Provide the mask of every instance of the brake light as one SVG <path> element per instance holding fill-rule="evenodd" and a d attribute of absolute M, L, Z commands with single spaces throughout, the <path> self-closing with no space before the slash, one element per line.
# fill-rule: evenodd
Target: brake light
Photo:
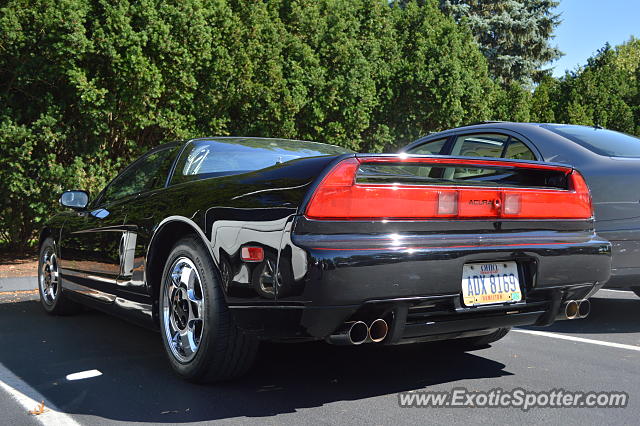
<path fill-rule="evenodd" d="M 327 174 L 314 193 L 304 214 L 310 219 L 329 220 L 432 219 L 479 219 L 502 218 L 525 219 L 587 219 L 593 217 L 592 203 L 588 187 L 582 176 L 572 168 L 543 164 L 533 164 L 503 161 L 464 159 L 382 157 L 347 158 L 339 163 Z M 568 181 L 568 189 L 544 188 L 492 187 L 445 185 L 388 184 L 356 183 L 359 167 L 373 163 L 392 164 L 419 163 L 425 166 L 440 164 L 456 167 L 484 167 L 543 170 L 561 173 Z"/>

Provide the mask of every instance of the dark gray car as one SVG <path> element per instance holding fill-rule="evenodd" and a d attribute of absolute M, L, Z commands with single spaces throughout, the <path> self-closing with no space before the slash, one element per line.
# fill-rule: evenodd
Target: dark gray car
<path fill-rule="evenodd" d="M 564 163 L 572 165 L 582 173 L 590 186 L 595 210 L 597 231 L 600 236 L 612 242 L 613 250 L 612 277 L 605 287 L 612 288 L 632 288 L 640 297 L 640 138 L 598 127 L 571 125 L 503 122 L 486 122 L 474 125 L 447 130 L 421 138 L 401 149 L 400 152 L 427 155 L 448 155 L 478 157 L 505 158 Z"/>

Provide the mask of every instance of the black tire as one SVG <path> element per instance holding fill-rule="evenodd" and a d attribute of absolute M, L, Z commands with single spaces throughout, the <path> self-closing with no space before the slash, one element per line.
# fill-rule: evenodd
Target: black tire
<path fill-rule="evenodd" d="M 499 328 L 494 332 L 490 334 L 480 336 L 456 339 L 453 342 L 456 346 L 466 350 L 470 350 L 475 349 L 486 347 L 492 343 L 497 341 L 505 337 L 511 329 L 509 326 L 505 328 Z"/>
<path fill-rule="evenodd" d="M 636 295 L 640 297 L 640 287 L 634 287 L 630 289 L 636 294 Z"/>
<path fill-rule="evenodd" d="M 225 291 L 227 294 L 232 283 L 233 278 L 233 274 L 231 265 L 226 255 L 221 255 L 219 264 L 221 280 L 224 291 Z"/>
<path fill-rule="evenodd" d="M 38 287 L 41 305 L 48 314 L 53 315 L 70 315 L 82 311 L 82 306 L 76 302 L 70 300 L 64 292 L 60 283 L 60 279 L 57 264 L 57 247 L 53 238 L 48 237 L 41 243 L 39 255 L 38 274 Z M 52 274 L 52 266 L 56 271 Z"/>
<path fill-rule="evenodd" d="M 175 372 L 186 380 L 198 383 L 207 383 L 232 379 L 244 375 L 253 364 L 258 350 L 258 341 L 256 337 L 245 334 L 235 325 L 231 314 L 226 304 L 221 287 L 222 281 L 207 249 L 199 239 L 193 236 L 180 239 L 172 249 L 164 268 L 159 296 L 160 327 L 164 347 L 170 363 Z M 197 273 L 200 284 L 198 293 L 202 303 L 202 321 L 196 341 L 198 346 L 189 359 L 178 359 L 181 355 L 170 337 L 176 324 L 185 325 L 179 321 L 171 322 L 171 318 L 178 313 L 173 304 L 177 299 L 172 295 L 171 300 L 167 292 L 171 287 L 171 275 L 177 263 L 183 262 L 186 257 Z M 190 312 L 199 308 L 188 307 Z"/>

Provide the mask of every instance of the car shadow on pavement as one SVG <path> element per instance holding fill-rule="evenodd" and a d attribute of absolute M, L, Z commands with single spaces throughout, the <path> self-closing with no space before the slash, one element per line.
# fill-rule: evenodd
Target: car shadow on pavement
<path fill-rule="evenodd" d="M 92 311 L 72 317 L 52 317 L 45 315 L 36 300 L 0 304 L 0 362 L 6 367 L 62 410 L 68 413 L 129 422 L 188 422 L 241 417 L 264 417 L 343 400 L 349 401 L 406 391 L 420 390 L 432 385 L 473 378 L 499 377 L 513 374 L 504 370 L 505 364 L 436 344 L 407 345 L 392 347 L 336 347 L 321 343 L 281 344 L 263 344 L 255 367 L 245 378 L 229 383 L 203 386 L 186 383 L 173 374 L 164 356 L 159 334 L 100 313 Z M 100 370 L 102 376 L 69 382 L 65 375 L 93 369 Z"/>
<path fill-rule="evenodd" d="M 558 321 L 550 327 L 543 328 L 537 327 L 524 327 L 534 329 L 541 329 L 545 331 L 556 332 L 570 334 L 600 334 L 623 333 L 633 333 L 640 332 L 640 299 L 634 295 L 622 297 L 602 297 L 598 295 L 590 298 L 591 303 L 591 312 L 587 318 L 577 320 L 563 321 Z"/>

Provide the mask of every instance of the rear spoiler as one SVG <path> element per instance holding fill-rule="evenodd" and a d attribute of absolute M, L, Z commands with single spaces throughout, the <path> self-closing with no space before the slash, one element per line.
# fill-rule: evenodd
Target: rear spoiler
<path fill-rule="evenodd" d="M 441 156 L 385 155 L 364 154 L 345 158 L 335 164 L 315 189 L 304 213 L 310 219 L 325 220 L 446 219 L 593 219 L 592 202 L 588 186 L 579 172 L 567 165 L 516 160 Z"/>

